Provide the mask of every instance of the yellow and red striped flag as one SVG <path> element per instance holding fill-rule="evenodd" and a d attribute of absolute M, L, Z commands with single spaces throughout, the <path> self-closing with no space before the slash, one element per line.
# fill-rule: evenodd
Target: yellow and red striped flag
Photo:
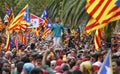
<path fill-rule="evenodd" d="M 98 50 L 99 49 L 101 45 L 102 33 L 102 29 L 97 29 L 95 34 L 94 39 L 95 49 Z"/>
<path fill-rule="evenodd" d="M 6 46 L 6 50 L 7 52 L 10 48 L 10 34 L 7 30 L 7 37 Z"/>
<path fill-rule="evenodd" d="M 36 32 L 36 36 L 40 36 L 41 28 L 39 27 L 35 29 L 37 30 L 34 32 Z"/>
<path fill-rule="evenodd" d="M 16 29 L 16 28 L 17 27 L 18 27 L 17 29 L 21 29 L 20 28 L 20 27 L 17 26 L 22 25 L 20 24 L 19 24 L 21 20 L 22 22 L 23 18 L 23 17 L 25 13 L 26 9 L 28 6 L 27 4 L 19 13 L 14 19 L 11 23 L 9 27 L 10 32 L 11 31 Z"/>
<path fill-rule="evenodd" d="M 51 31 L 51 29 L 50 29 L 52 25 L 51 26 L 51 22 L 48 18 L 48 8 L 46 8 L 43 13 L 42 12 L 41 18 L 44 19 L 43 25 L 44 29 L 44 34 L 43 32 L 42 38 L 45 39 Z"/>
<path fill-rule="evenodd" d="M 120 19 L 120 7 L 118 7 L 115 3 L 118 1 L 116 0 L 89 0 L 87 3 L 86 7 L 86 11 L 91 15 L 94 20 L 97 20 L 92 23 L 88 23 L 88 25 L 87 25 L 85 30 L 89 32 L 89 31 L 93 31 L 93 30 L 105 27 L 109 22 L 115 21 Z M 107 10 L 104 9 L 105 7 L 103 7 L 103 5 L 105 5 L 104 2 L 107 4 L 108 4 L 110 5 L 106 5 L 106 9 Z M 103 2 L 103 3 L 99 3 L 99 2 Z M 102 7 L 104 8 L 102 10 Z"/>
<path fill-rule="evenodd" d="M 8 23 L 8 27 L 10 24 L 14 19 L 14 14 L 12 8 L 10 8 L 10 7 L 6 2 L 5 4 L 6 14 Z"/>

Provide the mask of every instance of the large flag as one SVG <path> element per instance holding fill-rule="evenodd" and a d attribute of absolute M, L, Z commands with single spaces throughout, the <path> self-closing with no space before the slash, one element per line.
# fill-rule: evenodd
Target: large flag
<path fill-rule="evenodd" d="M 25 31 L 28 25 L 29 27 L 30 24 L 30 19 L 28 11 L 29 12 L 28 6 L 27 6 L 24 14 L 22 18 L 23 18 L 20 22 L 20 27 L 22 31 Z"/>
<path fill-rule="evenodd" d="M 91 31 L 101 28 L 105 27 L 109 22 L 115 21 L 120 19 L 120 13 L 119 0 L 88 0 L 87 4 L 86 5 L 86 10 L 88 13 L 89 14 L 90 14 L 95 21 L 93 23 L 89 23 L 88 21 L 88 25 L 86 27 L 86 31 Z"/>
<path fill-rule="evenodd" d="M 103 63 L 103 64 L 98 72 L 98 74 L 113 74 L 112 67 L 111 52 L 111 48 L 108 52 L 106 57 Z"/>
<path fill-rule="evenodd" d="M 10 32 L 11 31 L 16 30 L 16 28 L 20 30 L 20 26 L 21 24 L 20 23 L 22 19 L 23 21 L 23 17 L 26 12 L 26 10 L 28 7 L 28 5 L 26 5 L 19 13 L 14 19 L 11 23 L 9 27 Z"/>

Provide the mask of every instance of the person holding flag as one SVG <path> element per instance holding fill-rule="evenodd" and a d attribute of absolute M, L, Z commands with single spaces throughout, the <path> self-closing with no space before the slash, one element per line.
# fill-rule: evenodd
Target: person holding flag
<path fill-rule="evenodd" d="M 59 22 L 59 18 L 57 16 L 55 19 L 55 24 L 53 24 L 52 30 L 54 31 L 53 38 L 54 45 L 55 47 L 60 46 L 60 42 L 62 30 L 64 34 L 64 25 L 63 24 Z"/>

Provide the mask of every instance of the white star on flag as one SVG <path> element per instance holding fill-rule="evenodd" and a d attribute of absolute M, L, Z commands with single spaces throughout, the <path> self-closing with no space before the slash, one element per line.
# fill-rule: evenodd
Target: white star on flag
<path fill-rule="evenodd" d="M 106 66 L 105 67 L 107 71 L 106 74 L 112 74 L 110 67 Z"/>

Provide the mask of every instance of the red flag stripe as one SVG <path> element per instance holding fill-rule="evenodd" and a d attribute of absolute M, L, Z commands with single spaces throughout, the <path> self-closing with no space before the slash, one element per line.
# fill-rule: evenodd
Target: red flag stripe
<path fill-rule="evenodd" d="M 99 20 L 104 13 L 106 9 L 112 0 L 108 0 L 104 7 L 98 16 L 97 16 L 96 20 Z M 103 0 L 100 0 L 103 1 Z M 105 0 L 104 1 L 105 1 Z"/>
<path fill-rule="evenodd" d="M 114 12 L 120 8 L 118 6 L 114 6 L 109 12 L 108 14 L 112 13 L 113 12 Z"/>
<path fill-rule="evenodd" d="M 10 47 L 10 39 L 7 45 L 6 50 L 7 51 L 8 51 Z"/>
<path fill-rule="evenodd" d="M 101 5 L 104 1 L 105 0 L 97 0 L 100 1 L 97 5 L 96 7 L 95 5 L 95 7 L 90 14 L 90 15 L 94 15 L 92 14 L 96 13 L 97 9 L 99 9 Z M 92 3 L 94 3 L 93 1 Z M 90 5 L 92 5 L 91 3 Z"/>

